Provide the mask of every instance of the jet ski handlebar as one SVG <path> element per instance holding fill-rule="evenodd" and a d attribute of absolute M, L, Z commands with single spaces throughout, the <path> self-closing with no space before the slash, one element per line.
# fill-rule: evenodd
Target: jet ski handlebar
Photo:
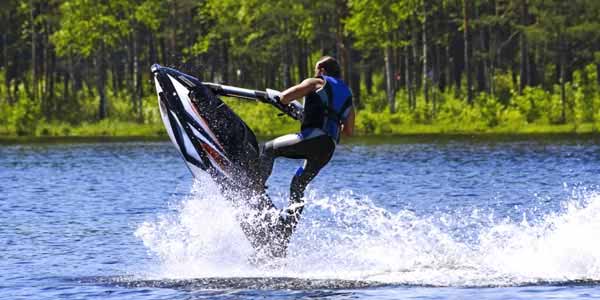
<path fill-rule="evenodd" d="M 287 105 L 285 105 L 276 99 L 271 98 L 266 91 L 261 91 L 248 89 L 208 82 L 202 82 L 202 85 L 212 90 L 215 94 L 225 96 L 256 100 L 273 105 L 284 113 L 296 120 L 302 120 L 303 116 L 303 107 L 299 102 L 295 101 Z"/>
<path fill-rule="evenodd" d="M 249 99 L 265 101 L 267 100 L 267 93 L 265 92 L 242 88 L 214 83 L 206 82 L 202 82 L 202 85 L 211 89 L 215 93 L 219 95 L 226 96 L 231 96 L 233 97 Z"/>

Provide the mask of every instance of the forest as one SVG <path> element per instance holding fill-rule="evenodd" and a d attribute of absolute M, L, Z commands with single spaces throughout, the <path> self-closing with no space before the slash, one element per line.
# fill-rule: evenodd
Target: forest
<path fill-rule="evenodd" d="M 343 79 L 352 89 L 357 110 L 357 132 L 361 134 L 474 133 L 598 132 L 600 122 L 600 0 L 377 0 L 291 1 L 269 0 L 2 0 L 0 4 L 0 136 L 139 135 L 164 135 L 149 66 L 154 63 L 171 66 L 208 81 L 255 89 L 284 89 L 312 75 L 315 63 L 323 55 L 336 56 L 342 67 Z M 298 125 L 292 121 L 278 117 L 265 105 L 228 100 L 232 107 L 261 135 L 272 135 L 294 131 Z"/>

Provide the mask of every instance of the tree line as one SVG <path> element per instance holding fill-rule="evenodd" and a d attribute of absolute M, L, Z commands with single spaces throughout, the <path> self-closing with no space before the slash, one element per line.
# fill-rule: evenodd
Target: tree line
<path fill-rule="evenodd" d="M 352 0 L 317 1 L 245 0 L 52 0 L 5 0 L 0 3 L 0 77 L 0 105 L 7 115 L 20 109 L 22 118 L 35 114 L 47 121 L 80 122 L 87 119 L 119 118 L 141 122 L 148 121 L 148 109 L 154 92 L 149 66 L 156 63 L 175 67 L 206 80 L 260 89 L 269 88 L 283 89 L 311 75 L 315 62 L 323 55 L 336 56 L 342 65 L 344 79 L 352 89 L 357 107 L 374 110 L 403 111 L 410 113 L 426 106 L 425 120 L 435 118 L 450 94 L 468 105 L 475 105 L 479 96 L 492 98 L 501 105 L 511 105 L 511 99 L 533 87 L 559 95 L 558 115 L 552 122 L 565 123 L 573 112 L 574 101 L 569 89 L 574 87 L 574 77 L 581 76 L 580 84 L 593 87 L 596 93 L 600 84 L 600 0 Z M 599 112 L 592 100 L 583 110 L 592 122 Z M 528 105 L 536 107 L 536 99 L 531 98 Z M 536 119 L 524 111 L 529 122 Z M 385 94 L 383 101 L 375 96 Z"/>

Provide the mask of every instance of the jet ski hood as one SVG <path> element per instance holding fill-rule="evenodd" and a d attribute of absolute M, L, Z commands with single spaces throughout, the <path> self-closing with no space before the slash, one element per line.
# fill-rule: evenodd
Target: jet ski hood
<path fill-rule="evenodd" d="M 197 78 L 186 74 L 174 69 L 155 64 L 151 68 L 154 78 L 161 117 L 169 137 L 184 159 L 192 174 L 196 177 L 200 176 L 202 172 L 207 172 L 213 177 L 233 183 L 243 181 L 253 180 L 258 161 L 259 149 L 256 137 L 250 128 L 209 88 Z"/>

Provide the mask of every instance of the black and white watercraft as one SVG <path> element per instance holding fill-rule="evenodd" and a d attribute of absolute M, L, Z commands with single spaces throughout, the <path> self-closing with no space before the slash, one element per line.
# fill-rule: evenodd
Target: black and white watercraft
<path fill-rule="evenodd" d="M 182 156 L 194 177 L 199 178 L 207 174 L 216 182 L 228 199 L 243 212 L 237 216 L 242 229 L 259 256 L 284 257 L 292 230 L 267 195 L 265 189 L 265 176 L 260 173 L 260 148 L 256 136 L 246 123 L 235 114 L 218 96 L 229 96 L 263 102 L 274 106 L 290 117 L 301 121 L 303 110 L 302 106 L 296 102 L 286 106 L 275 99 L 277 92 L 272 90 L 258 91 L 205 82 L 174 69 L 154 64 L 151 69 L 154 78 L 161 116 L 170 139 Z"/>

